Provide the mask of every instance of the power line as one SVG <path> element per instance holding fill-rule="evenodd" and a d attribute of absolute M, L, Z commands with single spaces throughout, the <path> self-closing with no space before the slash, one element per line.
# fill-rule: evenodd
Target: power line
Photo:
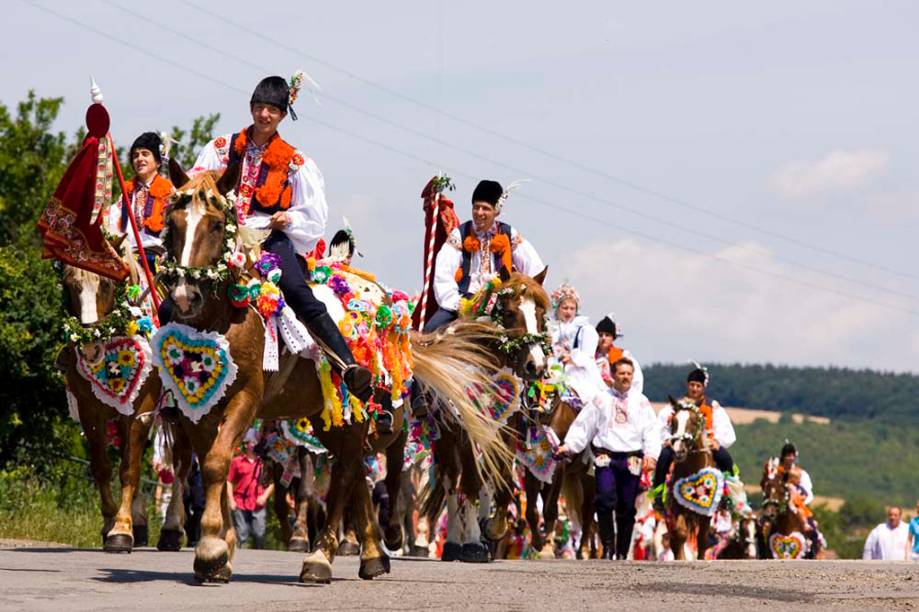
<path fill-rule="evenodd" d="M 190 0 L 185 1 L 188 6 L 291 53 L 305 57 L 313 62 L 387 94 L 481 132 L 586 172 L 619 184 L 646 195 L 705 214 L 713 218 L 807 249 L 901 277 L 919 280 L 919 275 L 899 270 L 854 256 L 849 253 L 819 246 L 775 231 L 760 227 L 750 222 L 728 216 L 713 210 L 638 184 L 628 180 L 513 137 L 417 99 L 304 51 L 262 34 L 221 14 L 217 13 Z M 742 248 L 758 248 L 746 246 Z"/>
<path fill-rule="evenodd" d="M 682 225 L 661 217 L 599 197 L 591 193 L 582 191 L 548 179 L 540 178 L 539 181 L 555 188 L 670 228 L 731 247 L 749 249 L 749 245 L 732 242 L 719 236 L 696 229 L 689 229 Z M 448 147 L 474 158 L 524 176 L 535 174 L 500 161 L 484 156 L 477 152 L 441 139 L 412 127 L 403 125 L 377 113 L 362 108 L 334 95 L 324 92 L 323 97 L 358 113 L 362 114 L 382 123 L 445 147 Z M 159 22 L 110 0 L 103 0 L 109 5 L 148 24 L 152 25 L 189 42 L 262 72 L 270 72 L 270 69 L 233 54 L 226 50 L 198 40 L 177 30 L 166 24 Z M 775 260 L 817 274 L 833 278 L 869 289 L 912 300 L 919 300 L 919 296 L 816 267 L 787 257 L 769 253 Z"/>
<path fill-rule="evenodd" d="M 730 259 L 718 254 L 712 254 L 611 222 L 603 218 L 586 214 L 578 210 L 563 206 L 527 195 L 522 198 L 547 207 L 569 213 L 575 216 L 638 236 L 650 241 L 719 261 L 795 284 L 875 306 L 919 317 L 919 311 L 869 299 L 832 288 L 767 270 Z M 239 93 L 247 94 L 247 91 L 155 53 L 112 35 L 100 29 L 29 0 L 20 0 L 27 4 L 99 35 L 149 57 Z M 475 180 L 473 175 L 405 151 L 363 135 L 313 117 L 303 117 L 308 121 L 373 145 L 430 167 L 441 167 L 455 175 Z"/>

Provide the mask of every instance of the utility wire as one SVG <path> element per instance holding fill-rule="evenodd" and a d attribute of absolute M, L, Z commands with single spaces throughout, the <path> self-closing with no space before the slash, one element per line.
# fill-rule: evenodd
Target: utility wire
<path fill-rule="evenodd" d="M 481 132 L 586 172 L 619 184 L 646 195 L 705 214 L 715 219 L 775 238 L 805 249 L 817 252 L 901 277 L 919 280 L 919 275 L 899 270 L 854 256 L 850 253 L 827 248 L 762 227 L 744 220 L 731 217 L 710 209 L 641 185 L 578 161 L 574 160 L 479 124 L 454 113 L 442 109 L 329 62 L 310 53 L 263 34 L 190 0 L 186 0 L 185 4 L 202 13 L 223 22 L 277 47 L 306 58 L 313 62 L 387 94 Z M 759 248 L 744 245 L 744 248 Z"/>
<path fill-rule="evenodd" d="M 594 194 L 570 187 L 552 180 L 540 178 L 539 181 L 555 188 L 595 202 L 636 216 L 683 233 L 691 233 L 693 237 L 701 238 L 735 248 L 750 249 L 749 245 L 733 242 L 714 234 L 695 229 L 691 229 L 667 219 L 599 197 Z M 375 120 L 418 137 L 455 150 L 486 163 L 501 167 L 522 176 L 532 176 L 535 174 L 500 161 L 484 156 L 477 152 L 441 139 L 418 129 L 395 122 L 384 116 L 357 106 L 339 97 L 323 92 L 322 97 Z M 131 16 L 139 19 L 141 23 L 150 24 L 191 43 L 264 73 L 269 73 L 270 69 L 252 62 L 229 51 L 201 41 L 111 0 L 103 0 L 109 5 Z M 769 253 L 775 260 L 807 271 L 896 296 L 919 301 L 919 295 L 909 293 L 820 268 L 783 256 Z M 765 251 L 757 247 L 755 250 Z"/>
<path fill-rule="evenodd" d="M 806 287 L 875 306 L 919 317 L 919 311 L 897 305 L 876 301 L 842 291 L 733 260 L 718 254 L 711 254 L 696 248 L 690 247 L 611 222 L 603 218 L 586 214 L 578 210 L 527 195 L 523 199 L 628 233 L 684 251 L 730 264 L 737 267 Z M 231 90 L 246 95 L 247 91 L 206 74 L 188 66 L 139 47 L 132 42 L 121 39 L 93 26 L 30 0 L 20 0 L 27 4 L 131 49 L 137 52 Z M 455 175 L 475 180 L 473 175 L 418 156 L 358 133 L 315 118 L 306 116 L 305 120 L 373 145 L 430 167 L 441 167 Z"/>

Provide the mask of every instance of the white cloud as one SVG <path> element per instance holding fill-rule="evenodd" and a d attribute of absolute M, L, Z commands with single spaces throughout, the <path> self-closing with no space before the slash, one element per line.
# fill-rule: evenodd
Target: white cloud
<path fill-rule="evenodd" d="M 792 198 L 801 198 L 835 192 L 848 192 L 865 186 L 885 171 L 889 160 L 889 155 L 885 150 L 869 149 L 834 150 L 820 160 L 788 163 L 779 168 L 771 179 L 772 188 L 785 197 Z"/>
<path fill-rule="evenodd" d="M 680 362 L 690 358 L 722 362 L 729 361 L 851 366 L 893 370 L 915 370 L 919 359 L 919 334 L 915 334 L 916 317 L 803 286 L 706 257 L 633 240 L 589 244 L 573 252 L 550 284 L 554 287 L 563 278 L 570 278 L 581 294 L 585 311 L 594 319 L 614 310 L 626 335 L 622 344 L 644 362 Z M 731 246 L 716 254 L 764 270 L 791 276 L 850 294 L 859 291 L 824 278 L 804 278 L 800 271 L 785 271 L 766 250 Z"/>

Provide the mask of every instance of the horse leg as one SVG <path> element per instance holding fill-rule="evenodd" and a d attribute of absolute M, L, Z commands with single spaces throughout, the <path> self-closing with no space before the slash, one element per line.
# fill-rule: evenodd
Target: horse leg
<path fill-rule="evenodd" d="M 443 483 L 446 490 L 447 532 L 442 554 L 441 561 L 453 561 L 460 560 L 462 553 L 463 532 L 457 491 L 451 480 L 452 479 L 446 478 Z"/>
<path fill-rule="evenodd" d="M 296 513 L 294 526 L 288 544 L 288 550 L 298 552 L 310 552 L 310 543 L 308 527 L 308 520 L 310 499 L 313 494 L 313 466 L 308 452 L 305 448 L 299 447 L 297 449 L 300 472 L 300 478 L 296 493 Z"/>
<path fill-rule="evenodd" d="M 702 560 L 705 558 L 705 553 L 709 545 L 709 541 L 710 519 L 703 519 L 698 521 L 697 534 L 697 559 Z"/>
<path fill-rule="evenodd" d="M 400 504 L 405 445 L 407 438 L 407 434 L 403 432 L 386 448 L 387 468 L 387 474 L 385 480 L 385 484 L 389 497 L 389 513 L 384 524 L 384 542 L 387 549 L 391 551 L 397 551 L 402 549 L 404 542 L 404 536 L 401 521 Z"/>
<path fill-rule="evenodd" d="M 524 489 L 527 501 L 527 508 L 525 513 L 531 536 L 531 546 L 535 551 L 539 551 L 543 548 L 545 541 L 539 525 L 539 514 L 536 502 L 542 483 L 527 471 L 524 477 Z"/>
<path fill-rule="evenodd" d="M 461 559 L 464 562 L 475 563 L 486 563 L 490 561 L 488 549 L 481 540 L 481 532 L 478 519 L 478 511 L 475 505 L 475 497 L 466 495 L 460 510 L 464 527 L 463 536 L 462 554 Z"/>
<path fill-rule="evenodd" d="M 337 556 L 360 556 L 360 540 L 355 525 L 354 508 L 349 505 L 349 507 L 344 514 L 342 536 L 341 541 L 336 552 Z"/>
<path fill-rule="evenodd" d="M 185 489 L 192 462 L 192 452 L 189 442 L 179 427 L 172 427 L 174 440 L 172 452 L 175 477 L 172 487 L 172 495 L 167 509 L 157 545 L 157 550 L 177 552 L 181 550 L 182 540 L 185 535 L 186 516 L 184 499 Z"/>
<path fill-rule="evenodd" d="M 359 569 L 359 578 L 366 580 L 370 580 L 385 573 L 390 573 L 390 560 L 387 554 L 381 548 L 381 535 L 378 522 L 375 515 L 369 489 L 361 483 L 356 483 L 352 495 L 352 506 L 356 523 L 359 527 L 361 546 L 361 557 Z"/>
<path fill-rule="evenodd" d="M 141 418 L 119 417 L 119 429 L 122 433 L 122 445 L 121 462 L 119 472 L 121 484 L 121 503 L 115 518 L 115 524 L 106 536 L 105 548 L 107 552 L 131 552 L 134 540 L 132 514 L 134 499 L 140 476 L 140 463 L 152 419 L 149 415 Z M 152 405 L 153 398 L 142 403 Z"/>
<path fill-rule="evenodd" d="M 87 439 L 90 463 L 90 470 L 100 495 L 100 503 L 103 522 L 101 533 L 104 546 L 107 534 L 114 524 L 115 517 L 118 507 L 114 501 L 111 488 L 112 468 L 107 452 L 105 407 L 95 399 L 87 400 L 81 397 L 78 404 L 80 420 Z M 104 549 L 108 552 L 125 552 L 118 549 L 112 550 Z"/>
<path fill-rule="evenodd" d="M 289 550 L 289 544 L 292 534 L 289 518 L 290 509 L 287 500 L 287 494 L 290 489 L 282 483 L 282 479 L 284 468 L 275 461 L 271 461 L 271 475 L 274 486 L 273 503 L 273 509 L 278 520 L 281 534 L 281 541 Z"/>

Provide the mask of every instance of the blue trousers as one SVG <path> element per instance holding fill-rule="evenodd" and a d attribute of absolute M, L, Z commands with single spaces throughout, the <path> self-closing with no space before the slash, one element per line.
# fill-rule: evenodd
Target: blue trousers
<path fill-rule="evenodd" d="M 642 453 L 629 453 L 605 452 L 610 458 L 609 466 L 595 467 L 596 493 L 595 504 L 601 541 L 605 551 L 615 550 L 617 557 L 624 560 L 628 554 L 636 513 L 635 502 L 640 486 L 640 475 L 632 474 L 628 468 L 630 456 L 643 457 Z M 613 525 L 613 517 L 614 511 L 616 528 L 614 538 Z"/>

